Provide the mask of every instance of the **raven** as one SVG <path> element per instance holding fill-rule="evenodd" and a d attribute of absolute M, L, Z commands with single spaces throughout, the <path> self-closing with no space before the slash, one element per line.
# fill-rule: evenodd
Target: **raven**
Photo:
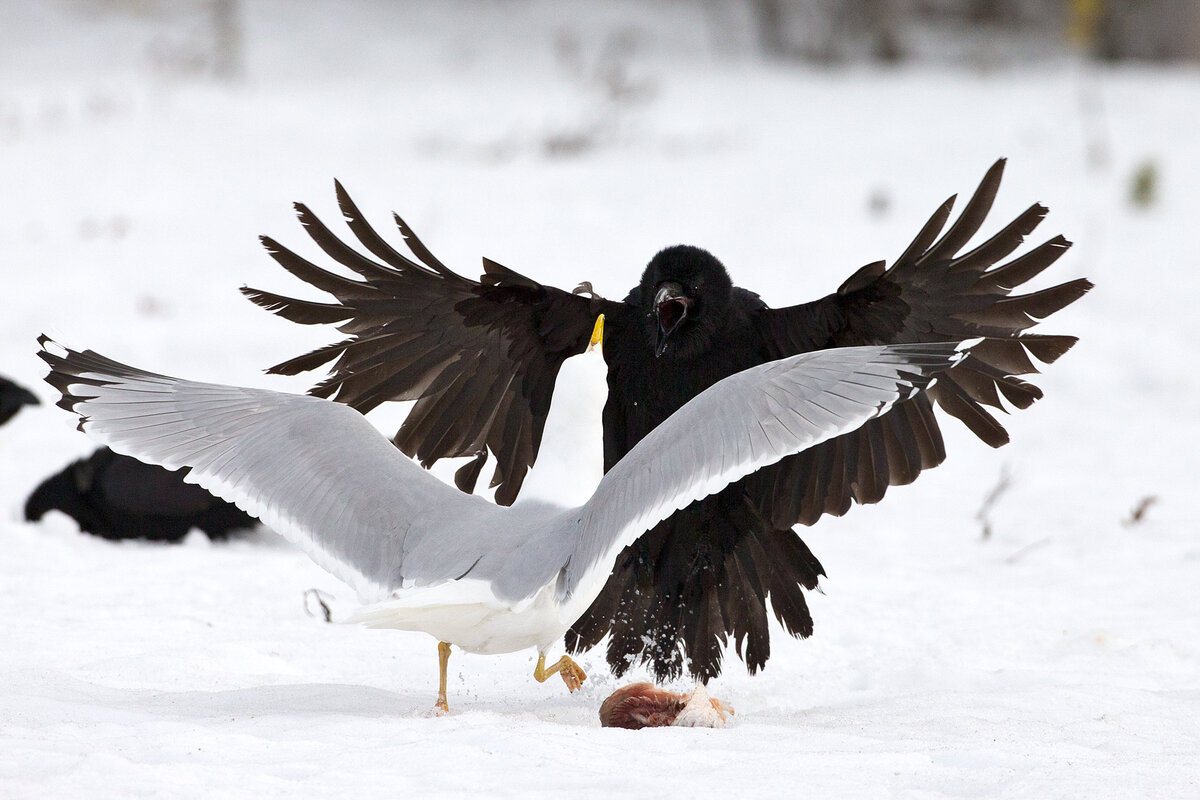
<path fill-rule="evenodd" d="M 83 531 L 110 540 L 137 539 L 178 542 L 193 528 L 199 528 L 212 539 L 225 539 L 234 530 L 252 528 L 258 521 L 233 505 L 216 497 L 200 486 L 184 482 L 185 470 L 171 471 L 101 447 L 86 458 L 77 460 L 41 483 L 27 499 L 24 511 L 26 521 L 39 521 L 48 511 L 58 510 L 73 518 Z"/>
<path fill-rule="evenodd" d="M 265 236 L 261 242 L 283 268 L 337 301 L 315 302 L 242 287 L 251 302 L 299 324 L 336 324 L 347 338 L 271 367 L 270 373 L 294 375 L 336 362 L 310 393 L 344 402 L 364 413 L 389 400 L 416 400 L 393 442 L 427 467 L 443 457 L 472 457 L 454 476 L 459 489 L 472 491 L 490 452 L 497 462 L 491 481 L 497 503 L 512 504 L 538 451 L 556 377 L 566 358 L 583 352 L 601 329 L 609 392 L 603 415 L 604 471 L 611 469 L 636 443 L 690 399 L 721 379 L 755 365 L 811 350 L 854 345 L 929 342 L 986 337 L 932 387 L 860 428 L 767 467 L 678 512 L 623 551 L 601 595 L 566 635 L 569 650 L 587 649 L 611 632 L 606 659 L 616 675 L 645 660 L 659 680 L 677 677 L 684 669 L 702 681 L 717 676 L 729 638 L 752 674 L 764 665 L 770 653 L 767 604 L 789 635 L 807 637 L 814 627 L 802 590 L 815 588 L 824 569 L 792 527 L 880 500 L 889 486 L 909 483 L 946 456 L 934 405 L 958 419 L 993 448 L 1008 442 L 1007 432 L 984 406 L 1026 408 L 1043 394 L 1018 376 L 1038 372 L 1033 360 L 1051 364 L 1075 343 L 1075 337 L 1024 333 L 1035 323 L 1080 298 L 1092 285 L 1082 278 L 1020 296 L 1010 293 L 1054 263 L 1071 244 L 1060 235 L 1001 265 L 1048 213 L 1036 203 L 984 243 L 960 253 L 981 226 L 997 193 L 1005 161 L 992 165 L 957 219 L 944 231 L 955 197 L 942 204 L 889 269 L 882 260 L 860 268 L 831 295 L 802 305 L 771 309 L 753 292 L 734 286 L 724 266 L 709 252 L 692 246 L 671 246 L 654 256 L 637 284 L 621 303 L 597 297 L 586 282 L 570 292 L 543 285 L 485 258 L 480 282 L 459 276 L 439 261 L 398 215 L 393 218 L 416 261 L 398 252 L 373 229 L 339 183 L 334 188 L 348 227 L 372 259 L 338 239 L 303 203 L 294 207 L 308 234 L 324 253 L 359 277 L 324 270 Z"/>

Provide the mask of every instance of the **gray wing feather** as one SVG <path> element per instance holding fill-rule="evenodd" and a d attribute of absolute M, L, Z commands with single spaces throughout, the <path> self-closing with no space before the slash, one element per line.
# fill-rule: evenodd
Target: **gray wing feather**
<path fill-rule="evenodd" d="M 41 353 L 54 369 L 50 378 L 64 393 L 64 403 L 82 416 L 81 429 L 115 450 L 168 468 L 191 467 L 187 479 L 234 503 L 304 549 L 317 563 L 356 589 L 363 603 L 386 599 L 399 589 L 439 584 L 460 576 L 505 541 L 491 542 L 487 534 L 495 506 L 449 487 L 410 461 L 357 412 L 346 406 L 315 397 L 187 381 L 145 372 L 89 353 L 68 352 L 66 359 L 47 350 Z"/>
<path fill-rule="evenodd" d="M 578 542 L 559 584 L 560 595 L 572 595 L 583 583 L 607 577 L 617 553 L 645 531 L 678 510 L 771 463 L 856 428 L 932 383 L 933 376 L 965 357 L 956 343 L 843 348 L 808 353 L 754 367 L 726 378 L 694 398 L 645 437 L 606 474 L 591 499 L 580 509 Z"/>

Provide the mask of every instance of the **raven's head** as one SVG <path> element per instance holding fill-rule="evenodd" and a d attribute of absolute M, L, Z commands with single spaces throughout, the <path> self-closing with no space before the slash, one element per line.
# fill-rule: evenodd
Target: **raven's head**
<path fill-rule="evenodd" d="M 711 254 L 700 248 L 678 244 L 662 250 L 650 261 L 642 277 L 640 288 L 641 302 L 645 310 L 648 330 L 657 358 L 667 353 L 674 357 L 689 358 L 701 355 L 707 351 L 731 300 L 732 283 L 723 265 Z"/>

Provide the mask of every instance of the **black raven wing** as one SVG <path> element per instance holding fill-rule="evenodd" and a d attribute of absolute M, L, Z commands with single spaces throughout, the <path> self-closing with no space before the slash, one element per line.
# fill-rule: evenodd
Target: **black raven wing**
<path fill-rule="evenodd" d="M 293 375 L 334 362 L 329 375 L 309 393 L 343 402 L 364 413 L 389 400 L 417 401 L 392 441 L 426 468 L 441 458 L 470 456 L 475 459 L 456 472 L 456 485 L 471 493 L 490 450 L 497 462 L 491 482 L 497 502 L 508 506 L 516 499 L 527 471 L 536 459 L 557 375 L 564 360 L 587 349 L 597 315 L 613 304 L 539 284 L 486 258 L 480 282 L 457 275 L 436 259 L 398 215 L 393 218 L 417 262 L 396 251 L 373 229 L 338 182 L 336 189 L 339 205 L 351 232 L 374 259 L 357 251 L 338 238 L 302 203 L 295 208 L 308 234 L 327 255 L 362 278 L 358 280 L 318 267 L 269 238 L 261 239 L 272 256 L 287 271 L 335 298 L 334 304 L 300 300 L 246 287 L 242 291 L 255 304 L 300 324 L 335 324 L 348 338 L 269 368 L 270 373 Z"/>
<path fill-rule="evenodd" d="M 933 388 L 855 431 L 788 459 L 748 479 L 748 492 L 767 519 L 780 528 L 815 523 L 822 514 L 843 515 L 852 503 L 879 502 L 889 486 L 911 483 L 922 470 L 938 465 L 946 456 L 933 404 L 957 418 L 986 443 L 996 448 L 1008 442 L 1008 433 L 987 407 L 1004 411 L 1002 399 L 1018 409 L 1028 408 L 1043 392 L 1019 376 L 1038 372 L 1032 358 L 1051 364 L 1076 342 L 1076 337 L 1025 333 L 1036 323 L 1078 299 L 1092 287 L 1090 281 L 1079 279 L 1022 295 L 1011 293 L 1055 262 L 1071 244 L 1060 235 L 999 266 L 1041 222 L 1048 210 L 1036 203 L 984 243 L 967 252 L 958 253 L 980 228 L 996 196 L 1006 161 L 1000 159 L 989 170 L 957 220 L 941 235 L 955 198 L 942 204 L 890 269 L 882 261 L 861 268 L 832 295 L 807 304 L 758 312 L 757 323 L 773 359 L 830 346 L 949 341 L 986 337 L 960 364 L 941 376 Z"/>

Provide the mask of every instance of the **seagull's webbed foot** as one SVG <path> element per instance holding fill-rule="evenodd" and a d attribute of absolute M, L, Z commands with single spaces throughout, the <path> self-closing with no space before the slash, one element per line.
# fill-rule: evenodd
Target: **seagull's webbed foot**
<path fill-rule="evenodd" d="M 552 675 L 556 673 L 560 674 L 569 691 L 573 692 L 581 687 L 587 676 L 583 669 L 576 664 L 572 659 L 565 655 L 560 658 L 558 662 L 548 668 L 545 665 L 545 654 L 539 652 L 538 659 L 534 672 L 534 678 L 539 682 L 544 682 Z"/>
<path fill-rule="evenodd" d="M 443 642 L 439 642 L 438 646 L 439 658 L 439 669 L 440 673 L 439 682 L 439 690 L 437 699 L 434 705 L 434 711 L 435 715 L 447 714 L 449 710 L 447 698 L 447 672 L 448 662 L 451 650 L 450 644 Z"/>

